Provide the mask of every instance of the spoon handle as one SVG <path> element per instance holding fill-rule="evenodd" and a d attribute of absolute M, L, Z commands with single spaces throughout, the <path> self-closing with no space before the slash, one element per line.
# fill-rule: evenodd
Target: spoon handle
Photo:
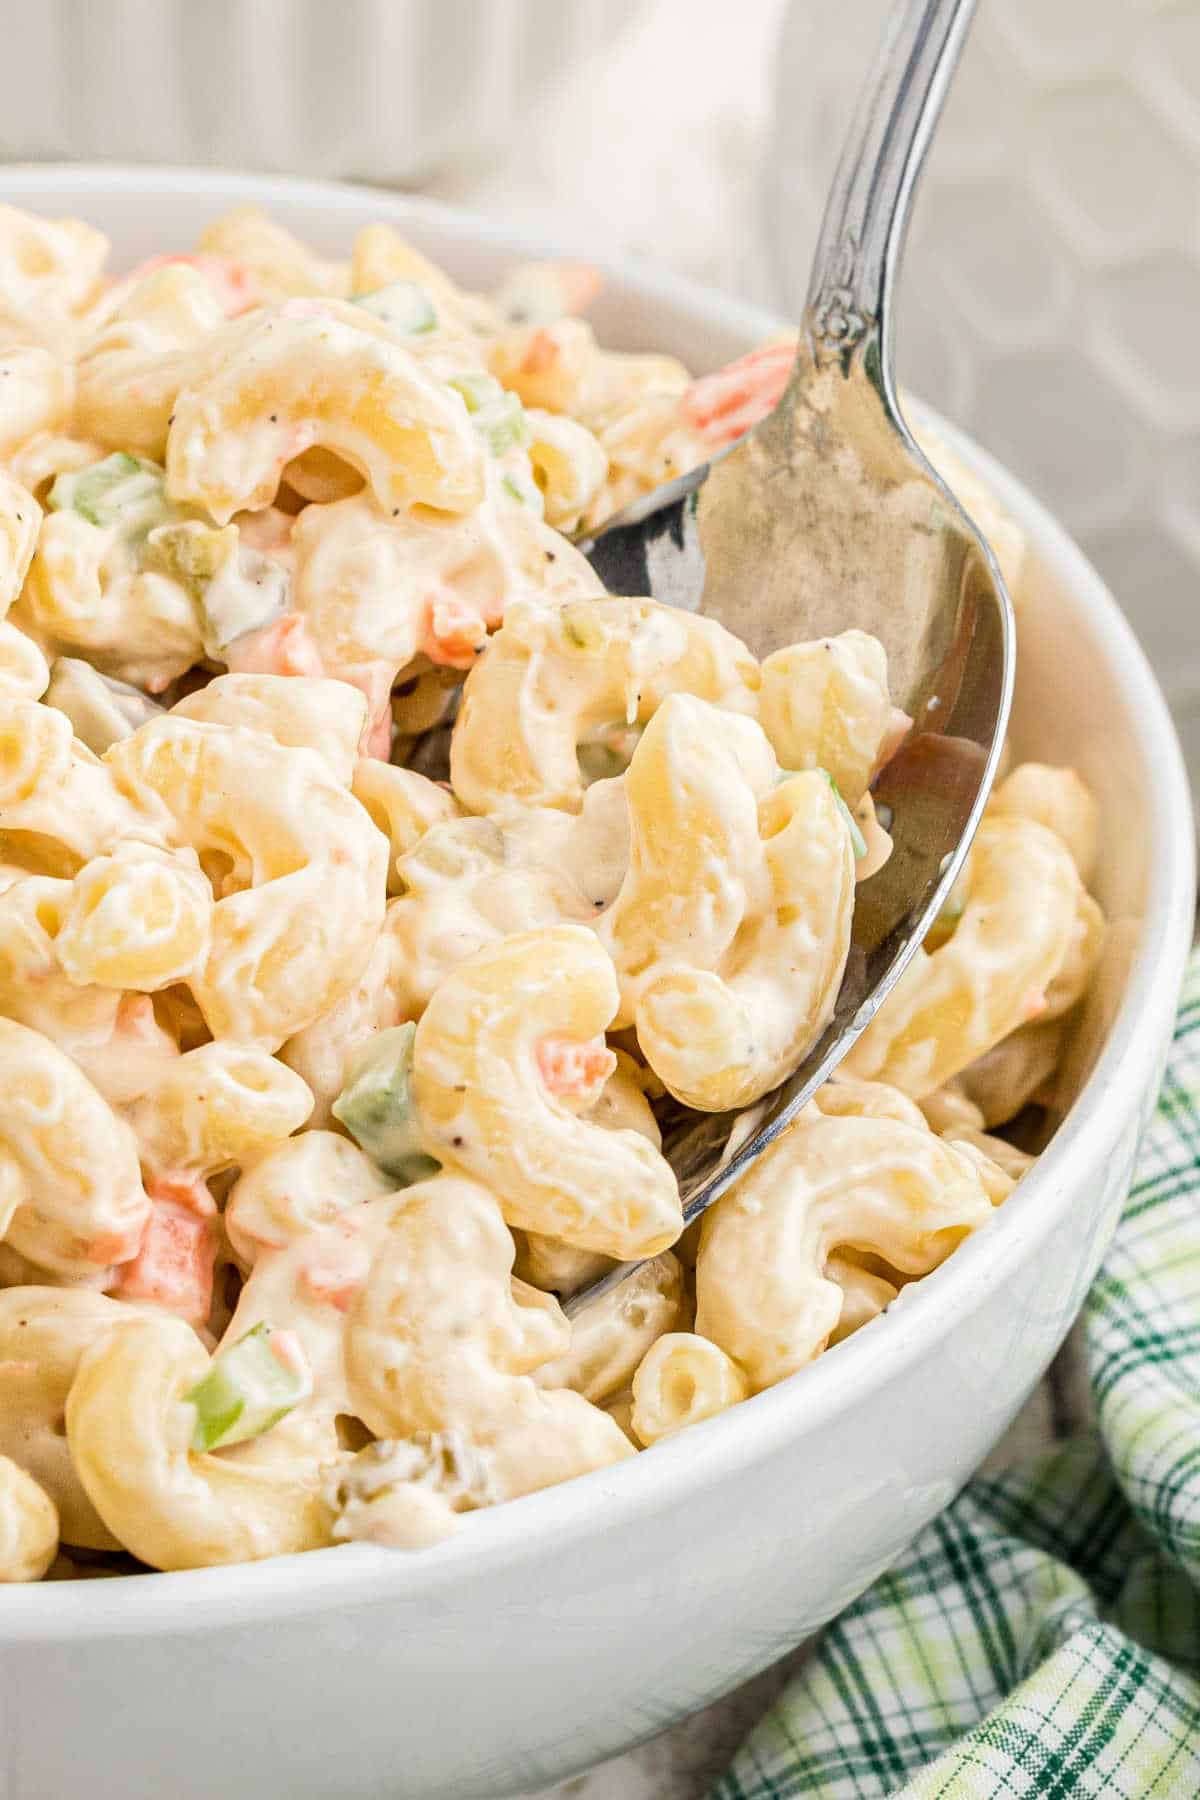
<path fill-rule="evenodd" d="M 802 326 L 815 364 L 839 359 L 847 370 L 851 358 L 874 339 L 878 344 L 882 380 L 890 390 L 892 359 L 890 302 L 893 276 L 898 266 L 915 183 L 974 9 L 975 0 L 906 0 L 897 4 L 848 131 L 819 232 Z"/>

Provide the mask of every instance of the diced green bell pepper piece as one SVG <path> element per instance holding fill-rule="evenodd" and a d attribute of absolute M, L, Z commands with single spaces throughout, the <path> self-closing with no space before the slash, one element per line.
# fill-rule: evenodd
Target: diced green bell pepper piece
<path fill-rule="evenodd" d="M 642 734 L 641 727 L 629 724 L 624 720 L 611 720 L 597 727 L 578 745 L 577 758 L 581 774 L 588 785 L 597 781 L 620 777 L 628 768 Z"/>
<path fill-rule="evenodd" d="M 589 653 L 601 652 L 608 642 L 609 633 L 603 621 L 595 612 L 591 600 L 570 601 L 561 608 L 558 616 L 562 633 L 568 644 L 574 648 Z"/>
<path fill-rule="evenodd" d="M 145 568 L 170 576 L 186 588 L 195 600 L 199 600 L 203 590 L 238 550 L 238 532 L 236 526 L 215 527 L 196 520 L 161 525 L 148 534 L 143 559 Z"/>
<path fill-rule="evenodd" d="M 161 525 L 148 535 L 142 557 L 143 566 L 172 577 L 185 587 L 199 610 L 204 648 L 207 655 L 220 659 L 228 645 L 247 632 L 260 629 L 287 610 L 289 591 L 288 573 L 279 563 L 240 543 L 237 526 L 218 528 L 196 520 Z"/>
<path fill-rule="evenodd" d="M 469 413 L 476 415 L 493 403 L 497 394 L 505 392 L 494 378 L 482 370 L 463 374 L 451 379 L 449 383 L 464 399 Z"/>
<path fill-rule="evenodd" d="M 404 1187 L 436 1173 L 440 1165 L 422 1150 L 411 1093 L 412 1054 L 416 1027 L 412 1021 L 379 1032 L 352 1063 L 347 1081 L 331 1109 L 359 1145 L 384 1173 Z"/>
<path fill-rule="evenodd" d="M 538 497 L 538 490 L 524 487 L 510 475 L 506 473 L 501 477 L 501 485 L 505 491 L 513 500 L 522 505 L 528 505 L 534 502 Z"/>
<path fill-rule="evenodd" d="M 151 461 L 119 452 L 83 469 L 58 475 L 50 490 L 47 503 L 51 511 L 72 509 L 95 526 L 106 528 L 121 526 L 129 536 L 142 535 L 169 514 L 163 470 Z"/>
<path fill-rule="evenodd" d="M 185 1396 L 197 1413 L 191 1441 L 193 1450 L 204 1452 L 236 1444 L 265 1433 L 312 1392 L 312 1376 L 291 1333 L 279 1333 L 264 1321 L 227 1349 L 216 1356 L 204 1378 Z"/>
<path fill-rule="evenodd" d="M 437 325 L 436 312 L 425 290 L 416 283 L 400 280 L 353 297 L 353 302 L 403 335 L 420 335 L 432 331 Z"/>
<path fill-rule="evenodd" d="M 506 390 L 490 375 L 480 372 L 454 377 L 449 384 L 463 397 L 475 428 L 487 443 L 492 454 L 498 458 L 514 447 L 525 447 L 531 439 L 519 396 Z M 523 500 L 524 496 L 512 483 L 517 498 Z"/>

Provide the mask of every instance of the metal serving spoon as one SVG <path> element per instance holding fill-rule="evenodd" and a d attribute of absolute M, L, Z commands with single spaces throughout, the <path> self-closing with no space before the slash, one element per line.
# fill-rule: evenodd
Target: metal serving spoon
<path fill-rule="evenodd" d="M 892 696 L 915 720 L 907 741 L 872 786 L 895 841 L 890 860 L 857 888 L 851 952 L 831 1022 L 795 1072 L 777 1091 L 742 1112 L 703 1116 L 683 1112 L 664 1128 L 664 1150 L 679 1177 L 686 1222 L 694 1220 L 779 1136 L 851 1048 L 923 940 L 962 865 L 994 777 L 1008 717 L 1015 660 L 1014 624 L 1004 584 L 988 545 L 917 447 L 899 412 L 892 372 L 891 305 L 914 184 L 973 10 L 974 0 L 908 0 L 897 6 L 844 147 L 820 232 L 794 369 L 775 411 L 721 457 L 648 495 L 581 547 L 611 593 L 655 598 L 715 618 L 761 655 L 785 644 L 858 627 L 877 635 L 887 650 Z M 566 1307 L 572 1314 L 638 1266 L 627 1263 L 576 1295 Z"/>

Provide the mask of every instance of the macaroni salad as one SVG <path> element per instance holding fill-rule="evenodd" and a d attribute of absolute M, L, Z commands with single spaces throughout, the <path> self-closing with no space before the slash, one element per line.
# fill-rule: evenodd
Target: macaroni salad
<path fill-rule="evenodd" d="M 362 1540 L 418 1548 L 478 1510 L 627 1458 L 795 1373 L 870 1320 L 990 1218 L 1031 1159 L 998 1130 L 1053 1095 L 1062 1046 L 1100 950 L 1104 921 L 1088 892 L 1097 809 L 1070 770 L 1016 766 L 996 790 L 961 881 L 913 966 L 833 1081 L 699 1225 L 683 1234 L 678 1182 L 661 1149 L 664 1122 L 755 1102 L 785 1077 L 830 1017 L 848 951 L 855 892 L 890 849 L 869 786 L 909 726 L 889 699 L 884 650 L 861 631 L 756 657 L 713 621 L 604 593 L 570 536 L 738 437 L 779 397 L 794 347 L 782 339 L 698 380 L 670 357 L 607 352 L 581 315 L 599 283 L 591 268 L 553 262 L 514 269 L 489 297 L 466 292 L 385 224 L 362 231 L 347 262 L 327 262 L 252 208 L 215 221 L 191 255 L 162 255 L 114 279 L 91 226 L 0 211 L 0 1581 L 201 1567 Z M 569 1323 L 560 1300 L 619 1260 L 646 1258 L 636 1274 Z M 977 504 L 1016 585 L 1022 543 L 982 493 Z M 448 782 L 414 767 L 440 731 L 450 737 Z"/>

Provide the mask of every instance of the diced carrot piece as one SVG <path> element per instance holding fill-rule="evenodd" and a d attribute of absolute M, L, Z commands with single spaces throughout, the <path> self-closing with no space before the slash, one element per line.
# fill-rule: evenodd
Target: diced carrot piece
<path fill-rule="evenodd" d="M 458 668 L 471 668 L 487 640 L 487 629 L 477 610 L 452 594 L 432 599 L 428 605 L 425 631 L 420 648 L 433 664 Z"/>
<path fill-rule="evenodd" d="M 323 676 L 325 672 L 319 651 L 309 635 L 306 620 L 295 612 L 286 614 L 261 629 L 243 634 L 228 647 L 227 666 L 231 671 L 285 675 Z"/>
<path fill-rule="evenodd" d="M 585 1042 L 561 1036 L 551 1035 L 539 1040 L 536 1051 L 538 1071 L 545 1086 L 552 1095 L 565 1100 L 580 1100 L 596 1094 L 617 1067 L 615 1054 L 608 1048 L 602 1034 Z"/>
<path fill-rule="evenodd" d="M 246 265 L 224 257 L 205 252 L 187 255 L 161 254 L 146 260 L 132 271 L 133 278 L 149 275 L 168 265 L 185 265 L 193 268 L 205 278 L 228 317 L 234 317 L 261 303 L 262 297 L 253 274 Z"/>
<path fill-rule="evenodd" d="M 142 1222 L 123 1233 L 102 1234 L 91 1240 L 87 1247 L 87 1259 L 99 1266 L 126 1264 L 138 1254 L 146 1224 Z"/>
<path fill-rule="evenodd" d="M 788 341 L 762 346 L 714 373 L 696 380 L 685 392 L 679 405 L 683 422 L 703 437 L 712 448 L 719 448 L 735 441 L 772 410 L 784 392 L 795 357 L 795 346 Z"/>
<path fill-rule="evenodd" d="M 369 1268 L 369 1256 L 363 1244 L 352 1231 L 322 1233 L 317 1254 L 302 1270 L 299 1279 L 302 1287 L 312 1299 L 343 1312 L 347 1310 L 366 1279 Z"/>
<path fill-rule="evenodd" d="M 206 1320 L 211 1309 L 217 1234 L 212 1218 L 198 1218 L 193 1211 L 167 1198 L 154 1202 L 138 1254 L 121 1269 L 119 1283 L 109 1291 L 117 1298 L 150 1301 L 196 1325 Z"/>
<path fill-rule="evenodd" d="M 553 367 L 558 357 L 558 348 L 551 333 L 544 329 L 539 329 L 532 336 L 522 359 L 520 367 L 523 373 L 532 374 L 543 373 Z"/>
<path fill-rule="evenodd" d="M 205 1180 L 198 1175 L 182 1173 L 178 1174 L 160 1174 L 148 1180 L 147 1189 L 152 1201 L 168 1201 L 199 1218 L 210 1218 L 216 1215 L 217 1207 Z"/>

